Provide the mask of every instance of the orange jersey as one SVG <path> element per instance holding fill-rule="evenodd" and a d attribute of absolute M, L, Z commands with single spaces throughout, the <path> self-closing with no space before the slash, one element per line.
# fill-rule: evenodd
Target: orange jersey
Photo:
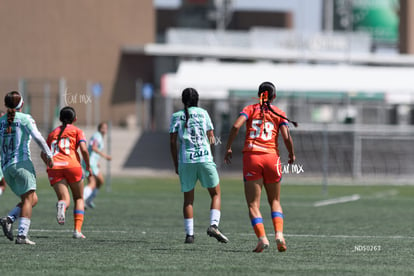
<path fill-rule="evenodd" d="M 263 107 L 263 113 L 259 103 L 251 105 L 245 107 L 240 114 L 241 116 L 245 116 L 247 120 L 246 123 L 246 137 L 243 152 L 254 152 L 275 153 L 279 156 L 278 145 L 279 126 L 288 125 L 288 121 L 280 117 L 271 112 L 267 107 Z M 271 106 L 274 111 L 282 116 L 286 117 L 284 112 L 275 106 Z"/>
<path fill-rule="evenodd" d="M 53 156 L 54 165 L 52 169 L 61 169 L 72 168 L 81 166 L 80 161 L 80 157 L 77 151 L 79 146 L 80 142 L 87 142 L 85 136 L 82 130 L 73 125 L 68 124 L 63 132 L 59 141 L 57 139 L 61 130 L 61 126 L 58 127 L 51 132 L 48 137 L 47 143 L 51 149 Z"/>

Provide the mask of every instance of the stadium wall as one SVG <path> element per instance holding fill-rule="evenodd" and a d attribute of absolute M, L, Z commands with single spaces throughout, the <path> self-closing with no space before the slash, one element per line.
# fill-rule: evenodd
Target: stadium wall
<path fill-rule="evenodd" d="M 400 41 L 400 53 L 414 54 L 414 2 L 407 0 L 400 0 L 400 23 L 399 27 Z"/>
<path fill-rule="evenodd" d="M 127 44 L 142 45 L 153 42 L 155 33 L 153 0 L 120 0 L 116 1 L 106 0 L 72 0 L 60 1 L 48 0 L 32 1 L 26 0 L 20 1 L 0 0 L 0 77 L 0 88 L 3 94 L 11 90 L 18 90 L 19 79 L 25 78 L 28 84 L 26 93 L 39 94 L 43 95 L 44 83 L 50 82 L 51 105 L 55 104 L 55 98 L 58 91 L 56 82 L 61 78 L 65 78 L 68 92 L 79 97 L 75 100 L 69 103 L 79 110 L 78 117 L 81 124 L 86 122 L 86 110 L 85 103 L 91 105 L 91 101 L 81 102 L 81 96 L 85 96 L 88 83 L 100 83 L 103 89 L 100 100 L 101 120 L 111 119 L 115 123 L 124 119 L 130 114 L 136 112 L 134 102 L 116 101 L 118 97 L 123 98 L 132 91 L 121 89 L 127 85 L 122 83 L 132 83 L 144 73 L 139 72 L 120 79 L 118 72 L 127 70 L 131 67 L 131 63 L 137 64 L 141 60 L 124 61 L 121 50 L 122 46 Z M 43 108 L 30 110 L 34 117 L 41 121 L 43 120 Z M 39 83 L 35 89 L 33 82 Z"/>

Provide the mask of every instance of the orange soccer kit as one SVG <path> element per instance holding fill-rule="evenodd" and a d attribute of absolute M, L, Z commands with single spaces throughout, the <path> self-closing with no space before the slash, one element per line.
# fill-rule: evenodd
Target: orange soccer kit
<path fill-rule="evenodd" d="M 68 124 L 64 130 L 59 141 L 58 138 L 62 126 L 58 127 L 51 132 L 48 137 L 47 142 L 52 151 L 54 164 L 53 168 L 48 168 L 47 171 L 50 183 L 52 186 L 60 181 L 65 180 L 69 183 L 73 183 L 81 181 L 83 177 L 82 169 L 80 161 L 80 157 L 77 150 L 81 142 L 86 142 L 85 136 L 82 130 L 73 125 Z M 80 210 L 74 210 L 75 229 L 80 232 L 83 223 L 84 215 L 84 211 Z"/>
<path fill-rule="evenodd" d="M 58 127 L 51 132 L 48 137 L 47 142 L 53 154 L 54 165 L 52 169 L 48 169 L 49 180 L 52 186 L 56 183 L 64 179 L 65 179 L 70 183 L 79 182 L 82 178 L 82 169 L 80 161 L 80 157 L 77 151 L 80 142 L 86 142 L 85 136 L 82 130 L 73 125 L 68 124 L 62 134 L 59 141 L 57 141 L 61 128 L 62 127 Z"/>
<path fill-rule="evenodd" d="M 286 120 L 274 114 L 265 106 L 261 107 L 260 104 L 254 104 L 245 107 L 239 115 L 246 117 L 246 136 L 243 151 L 243 175 L 245 181 L 254 181 L 263 178 L 263 183 L 267 184 L 280 182 L 282 175 L 282 169 L 278 147 L 278 136 L 280 126 L 289 124 Z M 272 221 L 274 226 L 275 232 L 283 232 L 283 214 L 279 212 L 272 212 Z M 258 217 L 251 220 L 252 225 L 258 238 L 265 236 L 265 232 L 262 218 Z M 286 117 L 285 113 L 275 106 L 271 106 L 274 111 L 283 116 Z"/>
<path fill-rule="evenodd" d="M 243 151 L 243 173 L 245 181 L 254 181 L 263 178 L 264 183 L 272 183 L 279 182 L 282 176 L 281 171 L 282 166 L 280 160 L 278 146 L 278 136 L 280 126 L 289 124 L 286 120 L 272 113 L 265 107 L 261 110 L 260 104 L 254 104 L 252 105 L 246 106 L 240 114 L 241 115 L 246 117 L 246 136 Z M 285 116 L 285 112 L 274 106 L 271 108 L 280 115 Z"/>

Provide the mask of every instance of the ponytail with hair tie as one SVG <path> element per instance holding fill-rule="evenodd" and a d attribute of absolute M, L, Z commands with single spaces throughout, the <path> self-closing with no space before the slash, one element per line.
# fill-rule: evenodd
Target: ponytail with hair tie
<path fill-rule="evenodd" d="M 259 92 L 259 96 L 260 96 L 259 100 L 261 111 L 263 115 L 263 125 L 265 125 L 265 115 L 263 107 L 265 105 L 272 113 L 281 118 L 286 120 L 291 123 L 296 127 L 298 126 L 298 123 L 295 121 L 291 120 L 288 118 L 275 112 L 271 106 L 269 100 L 269 92 L 266 90 L 262 92 Z M 264 133 L 266 134 L 267 132 L 265 126 L 264 129 Z"/>
<path fill-rule="evenodd" d="M 265 92 L 260 93 L 260 97 L 259 102 L 260 100 L 260 106 L 263 117 L 263 123 L 264 133 L 267 134 L 267 131 L 265 125 L 266 120 L 265 116 L 264 107 L 263 109 L 264 104 L 268 104 L 268 91 L 263 91 Z"/>
<path fill-rule="evenodd" d="M 264 103 L 268 102 L 268 91 L 264 91 L 264 92 L 260 94 L 260 103 L 261 107 Z"/>

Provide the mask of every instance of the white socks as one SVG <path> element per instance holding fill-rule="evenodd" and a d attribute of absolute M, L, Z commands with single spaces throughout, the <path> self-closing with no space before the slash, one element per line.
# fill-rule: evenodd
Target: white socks
<path fill-rule="evenodd" d="M 27 237 L 31 222 L 31 220 L 29 218 L 21 217 L 19 221 L 18 234 L 18 236 L 22 236 Z"/>
<path fill-rule="evenodd" d="M 90 197 L 93 191 L 92 190 L 89 186 L 85 186 L 84 189 L 84 195 L 83 197 L 85 201 Z"/>
<path fill-rule="evenodd" d="M 218 226 L 219 225 L 221 213 L 220 210 L 215 209 L 211 209 L 210 212 L 210 225 L 214 225 Z"/>
<path fill-rule="evenodd" d="M 214 225 L 218 226 L 220 221 L 221 211 L 216 209 L 211 209 L 210 212 L 210 225 Z M 192 218 L 185 218 L 184 221 L 184 225 L 186 234 L 189 235 L 194 235 L 194 219 Z"/>
<path fill-rule="evenodd" d="M 192 235 L 190 236 L 194 235 L 194 219 L 192 218 L 187 218 L 189 219 L 184 219 L 184 223 L 185 231 L 187 235 Z"/>

